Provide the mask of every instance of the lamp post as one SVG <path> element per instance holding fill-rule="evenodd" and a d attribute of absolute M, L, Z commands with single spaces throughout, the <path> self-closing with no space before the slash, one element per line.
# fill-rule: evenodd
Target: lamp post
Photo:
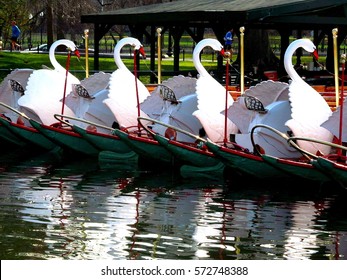
<path fill-rule="evenodd" d="M 88 49 L 88 41 L 89 33 L 89 29 L 85 29 L 84 31 L 85 41 L 85 52 L 86 68 L 86 78 L 90 77 L 89 76 L 89 63 L 88 58 L 89 60 Z"/>
<path fill-rule="evenodd" d="M 41 13 L 39 14 L 41 19 L 41 25 L 40 23 L 41 27 L 40 31 L 41 39 L 40 43 L 42 46 L 43 42 L 43 19 L 44 13 L 43 12 L 39 12 Z"/>
<path fill-rule="evenodd" d="M 29 34 L 29 42 L 28 46 L 29 50 L 31 50 L 32 44 L 32 20 L 33 16 L 30 12 L 29 17 L 29 27 L 30 25 Z"/>

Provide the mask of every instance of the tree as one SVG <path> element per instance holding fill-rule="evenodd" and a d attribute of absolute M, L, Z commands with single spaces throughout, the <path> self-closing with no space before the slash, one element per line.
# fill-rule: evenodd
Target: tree
<path fill-rule="evenodd" d="M 253 67 L 258 67 L 259 71 L 273 70 L 277 70 L 279 66 L 279 60 L 271 48 L 269 39 L 269 35 L 267 30 L 257 29 L 250 29 L 247 31 L 246 29 L 245 40 L 245 48 L 244 53 L 245 59 L 245 68 L 248 69 L 253 70 Z"/>
<path fill-rule="evenodd" d="M 11 35 L 11 26 L 10 24 L 12 20 L 15 20 L 22 31 L 22 33 L 29 24 L 29 17 L 27 11 L 27 0 L 22 0 L 8 1 L 0 0 L 0 38 L 2 38 L 5 43 L 4 47 L 6 47 L 6 43 L 8 42 Z"/>

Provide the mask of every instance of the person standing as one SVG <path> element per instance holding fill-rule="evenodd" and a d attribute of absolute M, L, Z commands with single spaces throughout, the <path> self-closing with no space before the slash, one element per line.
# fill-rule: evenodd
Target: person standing
<path fill-rule="evenodd" d="M 231 53 L 232 49 L 233 35 L 233 29 L 230 29 L 226 34 L 224 38 L 225 44 L 225 51 L 230 51 Z"/>
<path fill-rule="evenodd" d="M 18 39 L 21 33 L 21 32 L 18 26 L 17 26 L 15 21 L 12 21 L 11 24 L 12 29 L 11 42 L 11 51 L 15 49 L 16 49 L 16 47 L 20 48 L 20 45 L 18 43 Z"/>

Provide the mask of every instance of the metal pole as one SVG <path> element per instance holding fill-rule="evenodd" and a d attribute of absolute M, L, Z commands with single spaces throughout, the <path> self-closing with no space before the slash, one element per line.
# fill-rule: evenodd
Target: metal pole
<path fill-rule="evenodd" d="M 240 68 L 240 81 L 241 91 L 241 95 L 244 94 L 244 35 L 245 27 L 240 27 L 240 59 L 241 63 Z"/>
<path fill-rule="evenodd" d="M 333 38 L 334 60 L 334 69 L 335 85 L 335 89 L 336 107 L 340 106 L 339 105 L 339 80 L 338 61 L 338 56 L 337 45 L 338 29 L 336 28 L 335 27 L 332 31 Z"/>
<path fill-rule="evenodd" d="M 229 86 L 229 69 L 230 57 L 231 53 L 230 52 L 226 52 L 225 55 L 227 59 L 226 62 L 226 82 L 225 89 L 226 87 L 225 105 L 225 115 L 224 122 L 225 120 L 224 127 L 224 146 L 226 146 L 228 141 L 227 136 L 227 121 L 228 117 L 227 116 L 228 104 L 229 90 L 228 92 Z"/>
<path fill-rule="evenodd" d="M 86 74 L 86 78 L 90 77 L 89 76 L 89 60 L 88 47 L 88 43 L 89 29 L 85 29 L 84 31 L 85 39 L 85 53 L 86 67 L 86 71 L 85 69 Z"/>
<path fill-rule="evenodd" d="M 161 28 L 157 28 L 157 32 L 158 36 L 157 40 L 158 58 L 158 84 L 162 83 L 161 82 L 161 33 L 162 29 Z"/>

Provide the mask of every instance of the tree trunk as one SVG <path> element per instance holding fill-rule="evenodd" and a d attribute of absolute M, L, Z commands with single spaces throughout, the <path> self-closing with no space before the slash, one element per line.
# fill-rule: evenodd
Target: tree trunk
<path fill-rule="evenodd" d="M 49 47 L 52 45 L 54 40 L 53 35 L 53 16 L 52 5 L 51 1 L 47 1 L 46 13 L 46 17 L 47 33 L 47 43 Z"/>
<path fill-rule="evenodd" d="M 253 71 L 254 67 L 259 67 L 257 72 L 261 75 L 264 71 L 271 70 L 278 70 L 279 65 L 280 61 L 271 48 L 269 38 L 268 31 L 259 29 L 250 29 L 245 31 L 244 40 L 244 60 L 245 71 Z M 236 64 L 240 64 L 240 56 L 238 55 L 236 62 Z"/>

